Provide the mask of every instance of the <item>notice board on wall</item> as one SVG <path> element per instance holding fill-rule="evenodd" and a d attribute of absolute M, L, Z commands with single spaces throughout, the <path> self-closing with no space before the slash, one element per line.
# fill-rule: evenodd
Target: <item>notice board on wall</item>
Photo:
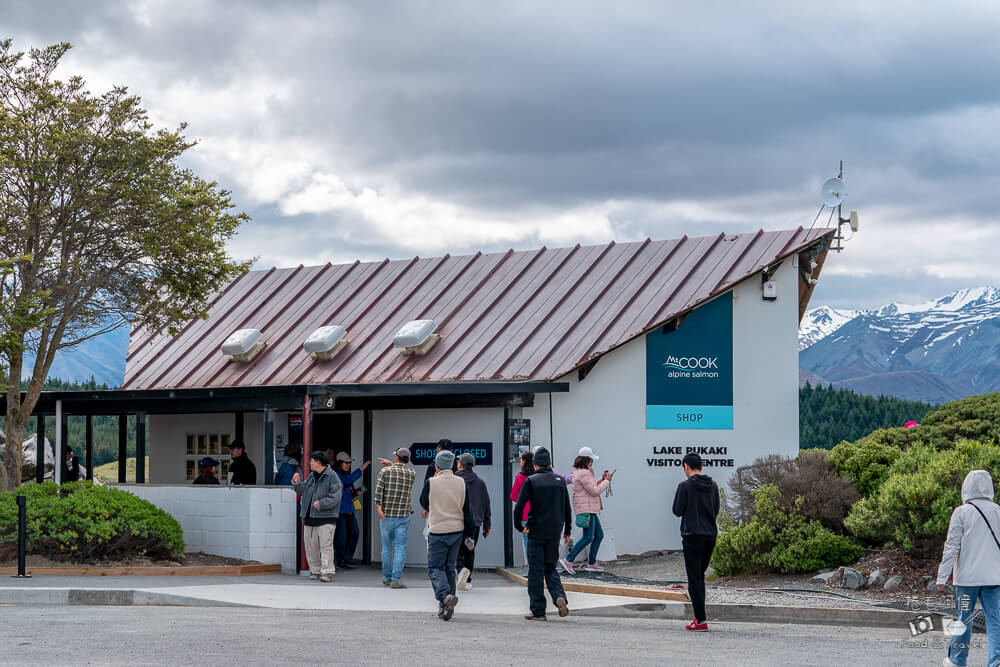
<path fill-rule="evenodd" d="M 680 326 L 671 331 L 663 327 L 646 334 L 646 429 L 733 429 L 733 299 L 730 291 L 690 312 Z"/>

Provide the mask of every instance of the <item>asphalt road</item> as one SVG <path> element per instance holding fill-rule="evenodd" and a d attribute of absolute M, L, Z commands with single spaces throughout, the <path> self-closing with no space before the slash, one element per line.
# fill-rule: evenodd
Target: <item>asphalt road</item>
<path fill-rule="evenodd" d="M 612 664 L 621 667 L 645 664 L 668 665 L 940 665 L 944 652 L 932 645 L 944 637 L 937 632 L 912 639 L 907 628 L 891 629 L 736 623 L 716 623 L 710 633 L 687 633 L 679 622 L 573 617 L 538 623 L 510 616 L 461 615 L 461 604 L 448 624 L 431 615 L 411 613 L 365 613 L 228 608 L 22 606 L 0 607 L 0 665 L 168 665 L 339 664 L 436 665 Z M 972 650 L 970 666 L 985 662 L 985 636 L 976 634 L 982 645 Z M 927 636 L 928 648 L 907 646 Z"/>

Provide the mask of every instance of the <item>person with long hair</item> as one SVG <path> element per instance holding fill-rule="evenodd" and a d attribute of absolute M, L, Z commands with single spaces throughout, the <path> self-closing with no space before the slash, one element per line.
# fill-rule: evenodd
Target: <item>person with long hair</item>
<path fill-rule="evenodd" d="M 592 467 L 599 458 L 590 447 L 581 447 L 575 460 L 572 481 L 573 490 L 572 494 L 574 511 L 577 517 L 577 525 L 583 528 L 583 535 L 575 544 L 572 550 L 559 562 L 568 574 L 576 574 L 572 564 L 575 558 L 585 547 L 590 546 L 588 562 L 583 569 L 590 572 L 601 572 L 605 569 L 597 563 L 597 556 L 604 534 L 600 521 L 599 515 L 603 508 L 601 495 L 611 484 L 611 474 L 605 469 L 599 482 L 596 478 Z"/>
<path fill-rule="evenodd" d="M 524 451 L 520 457 L 520 462 L 521 470 L 516 476 L 513 482 L 510 497 L 511 501 L 517 502 L 522 487 L 525 480 L 534 473 L 533 458 L 533 453 L 530 451 Z M 522 533 L 525 562 L 527 564 L 527 554 L 528 536 Z M 522 520 L 526 523 L 531 504 L 527 504 L 524 509 Z"/>

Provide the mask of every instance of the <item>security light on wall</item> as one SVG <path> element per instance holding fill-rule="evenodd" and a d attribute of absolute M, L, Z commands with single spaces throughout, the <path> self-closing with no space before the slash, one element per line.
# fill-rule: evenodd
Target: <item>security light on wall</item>
<path fill-rule="evenodd" d="M 435 320 L 415 320 L 407 323 L 400 329 L 393 341 L 393 345 L 398 348 L 402 348 L 402 355 L 423 355 L 440 339 L 440 335 L 435 332 L 437 327 Z"/>
<path fill-rule="evenodd" d="M 223 344 L 221 348 L 222 353 L 231 357 L 233 361 L 242 362 L 250 361 L 255 356 L 264 348 L 266 344 L 262 339 L 262 334 L 260 330 L 256 329 L 241 329 L 230 335 Z"/>
<path fill-rule="evenodd" d="M 315 359 L 330 359 L 348 344 L 346 328 L 338 325 L 322 326 L 312 332 L 303 343 L 303 347 Z"/>

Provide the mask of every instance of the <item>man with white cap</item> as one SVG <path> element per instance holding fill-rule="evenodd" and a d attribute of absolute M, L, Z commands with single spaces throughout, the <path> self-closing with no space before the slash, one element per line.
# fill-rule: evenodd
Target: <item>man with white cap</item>
<path fill-rule="evenodd" d="M 985 616 L 988 650 L 988 666 L 995 667 L 1000 664 L 1000 507 L 994 501 L 994 486 L 990 473 L 985 470 L 972 470 L 965 477 L 961 492 L 963 504 L 953 511 L 936 582 L 938 590 L 943 592 L 949 576 L 952 576 L 958 619 L 953 625 L 948 654 L 941 663 L 946 667 L 966 666 L 973 626 L 973 616 L 978 598 Z"/>
<path fill-rule="evenodd" d="M 593 466 L 600 459 L 589 446 L 580 449 L 573 465 L 572 491 L 573 507 L 577 525 L 582 528 L 583 534 L 566 557 L 559 562 L 568 574 L 576 574 L 572 564 L 575 558 L 585 547 L 590 546 L 587 563 L 584 569 L 591 572 L 601 572 L 604 568 L 597 563 L 597 556 L 604 534 L 599 517 L 603 507 L 601 495 L 611 484 L 611 473 L 605 469 L 599 482 L 595 477 Z"/>

